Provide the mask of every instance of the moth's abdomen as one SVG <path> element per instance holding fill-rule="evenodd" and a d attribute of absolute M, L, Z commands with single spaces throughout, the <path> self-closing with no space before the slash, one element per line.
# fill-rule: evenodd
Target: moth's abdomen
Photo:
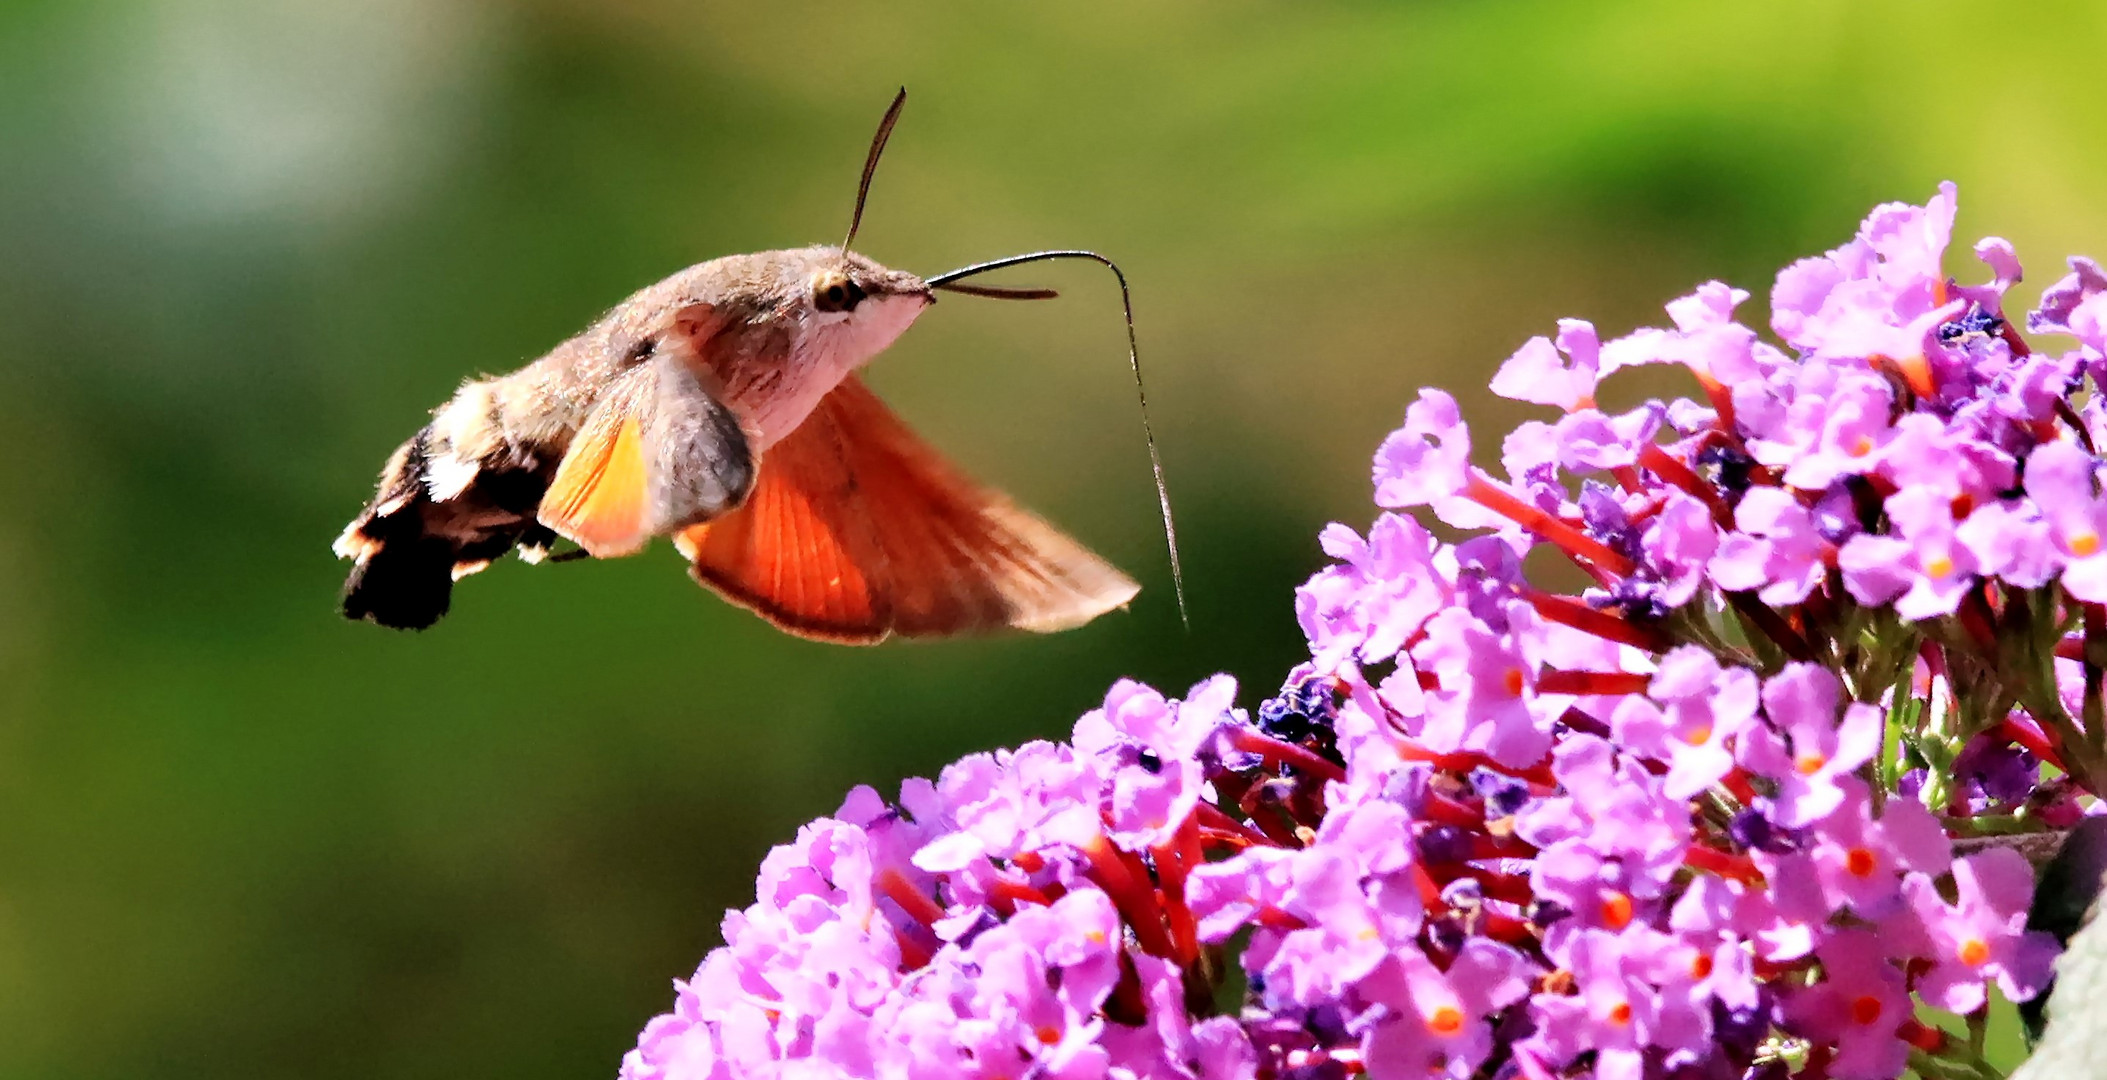
<path fill-rule="evenodd" d="M 535 521 L 535 513 L 554 466 L 532 452 L 503 454 L 488 462 L 461 461 L 428 426 L 397 451 L 384 470 L 377 496 L 337 541 L 336 552 L 357 562 L 346 581 L 341 603 L 344 616 L 401 629 L 426 629 L 448 611 L 453 581 L 479 570 L 514 547 L 544 551 L 555 537 Z"/>

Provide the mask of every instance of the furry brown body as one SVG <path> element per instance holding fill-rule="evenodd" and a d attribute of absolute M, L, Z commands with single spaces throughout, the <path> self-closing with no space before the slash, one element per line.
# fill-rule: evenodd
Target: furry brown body
<path fill-rule="evenodd" d="M 844 642 L 876 641 L 889 634 L 943 634 L 1012 626 L 1043 631 L 1077 624 L 1129 600 L 1139 586 L 1051 527 L 962 478 L 909 432 L 852 377 L 935 300 L 923 280 L 829 245 L 727 257 L 690 267 L 633 295 L 581 333 L 518 372 L 466 383 L 387 463 L 374 501 L 347 527 L 335 550 L 356 562 L 342 597 L 344 614 L 396 627 L 426 628 L 448 610 L 452 583 L 513 548 L 537 562 L 560 536 L 600 558 L 632 553 L 655 536 L 673 536 L 697 579 L 795 633 Z"/>

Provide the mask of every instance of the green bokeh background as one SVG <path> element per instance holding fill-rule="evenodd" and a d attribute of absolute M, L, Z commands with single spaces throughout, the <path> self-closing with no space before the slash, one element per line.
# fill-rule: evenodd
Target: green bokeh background
<path fill-rule="evenodd" d="M 0 8 L 0 925 L 0 1077 L 603 1077 L 716 937 L 720 911 L 747 902 L 758 857 L 859 782 L 888 790 L 967 751 L 1061 732 L 1121 674 L 1176 690 L 1218 669 L 1243 677 L 1249 705 L 1299 657 L 1290 590 L 1321 562 L 1313 537 L 1324 521 L 1367 522 L 1367 456 L 1421 383 L 1455 387 L 1488 441 L 1522 414 L 1481 392 L 1496 363 L 1565 314 L 1621 334 L 1702 279 L 1721 276 L 1763 297 L 1777 265 L 1843 241 L 1870 205 L 1961 183 L 1961 236 L 2007 235 L 2029 261 L 2028 301 L 2070 252 L 2107 252 L 2107 114 L 2097 90 L 2107 7 L 2095 3 L 1589 3 L 684 5 L 661 0 L 42 0 Z M 873 121 L 899 83 L 914 94 L 877 182 L 859 248 L 923 273 L 1040 246 L 1094 246 L 1127 267 L 1187 562 L 1194 626 L 1178 628 L 1109 275 L 1065 264 L 1019 278 L 1065 290 L 1048 305 L 948 299 L 875 366 L 873 383 L 934 441 L 1132 570 L 1146 587 L 1132 610 L 1062 636 L 847 650 L 792 641 L 688 585 L 672 554 L 534 569 L 507 562 L 465 584 L 440 628 L 406 636 L 337 620 L 331 538 L 367 495 L 379 462 L 462 377 L 530 359 L 632 289 L 703 257 L 838 237 Z"/>

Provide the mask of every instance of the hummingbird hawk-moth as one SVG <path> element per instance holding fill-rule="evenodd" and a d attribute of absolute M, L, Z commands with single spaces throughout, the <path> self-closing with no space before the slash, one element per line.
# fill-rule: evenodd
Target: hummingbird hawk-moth
<path fill-rule="evenodd" d="M 855 375 L 935 302 L 937 290 L 1023 299 L 1051 297 L 1052 291 L 962 284 L 963 277 L 1028 261 L 1075 256 L 1110 262 L 1089 252 L 1042 252 L 984 263 L 926 279 L 881 265 L 850 250 L 877 162 L 906 98 L 902 89 L 885 116 L 868 154 L 848 236 L 842 244 L 728 256 L 689 267 L 632 295 L 580 333 L 517 372 L 469 381 L 386 462 L 375 497 L 336 541 L 335 552 L 355 561 L 342 594 L 342 614 L 396 628 L 428 628 L 448 611 L 453 584 L 515 548 L 526 562 L 540 562 L 561 538 L 578 548 L 561 556 L 617 557 L 669 536 L 697 581 L 794 635 L 846 644 L 1012 628 L 1043 632 L 1075 627 L 1130 601 L 1139 585 L 1050 524 L 968 479 L 899 420 Z M 1171 518 L 1155 465 L 1168 539 Z"/>

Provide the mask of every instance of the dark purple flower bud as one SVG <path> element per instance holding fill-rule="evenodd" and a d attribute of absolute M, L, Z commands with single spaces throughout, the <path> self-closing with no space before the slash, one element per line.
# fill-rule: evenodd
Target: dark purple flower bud
<path fill-rule="evenodd" d="M 1554 924 L 1573 915 L 1571 910 L 1554 901 L 1539 898 L 1529 907 L 1528 920 L 1539 928 L 1548 928 Z"/>
<path fill-rule="evenodd" d="M 1701 448 L 1696 459 L 1700 474 L 1724 491 L 1730 503 L 1735 502 L 1751 483 L 1751 474 L 1757 462 L 1746 453 L 1729 445 L 1714 443 Z"/>
<path fill-rule="evenodd" d="M 1000 925 L 1001 921 L 991 909 L 982 907 L 977 910 L 974 918 L 956 938 L 955 943 L 961 947 L 968 947 L 980 935 Z"/>
<path fill-rule="evenodd" d="M 1986 737 L 1971 741 L 1954 762 L 1954 775 L 1970 794 L 1977 794 L 1991 802 L 2014 803 L 2023 801 L 2033 793 L 2039 778 L 2039 760 L 2022 748 L 1995 743 Z"/>
<path fill-rule="evenodd" d="M 1452 955 L 1461 950 L 1470 936 L 1468 926 L 1463 918 L 1454 914 L 1446 914 L 1440 917 L 1429 920 L 1425 927 L 1430 944 L 1435 949 Z"/>
<path fill-rule="evenodd" d="M 1973 339 L 1980 339 L 1998 334 L 2004 325 L 2004 320 L 1996 314 L 1983 308 L 1980 304 L 1972 304 L 1967 312 L 1956 318 L 1940 324 L 1936 331 L 1939 341 L 1949 345 Z"/>
<path fill-rule="evenodd" d="M 1613 488 L 1590 479 L 1583 484 L 1578 503 L 1588 533 L 1624 555 L 1637 557 L 1639 534 Z"/>
<path fill-rule="evenodd" d="M 1417 839 L 1420 857 L 1429 863 L 1444 864 L 1469 862 L 1472 845 L 1470 834 L 1455 825 L 1433 825 L 1420 832 Z M 1452 884 L 1451 888 L 1470 880 L 1465 879 Z"/>
<path fill-rule="evenodd" d="M 1510 816 L 1521 810 L 1532 798 L 1527 785 L 1521 780 L 1482 767 L 1473 770 L 1468 779 L 1473 792 L 1485 801 L 1488 817 L 1497 818 Z"/>
<path fill-rule="evenodd" d="M 1728 836 L 1745 849 L 1775 854 L 1788 854 L 1798 850 L 1802 845 L 1796 831 L 1775 824 L 1756 807 L 1747 807 L 1736 813 L 1728 825 Z"/>
<path fill-rule="evenodd" d="M 1323 1005 L 1309 1010 L 1304 1016 L 1303 1028 L 1317 1039 L 1319 1045 L 1329 1046 L 1347 1043 L 1352 1037 L 1349 1033 L 1346 1015 L 1340 1007 L 1335 1005 Z"/>
<path fill-rule="evenodd" d="M 1840 545 L 1861 530 L 1859 513 L 1853 488 L 1867 485 L 1863 478 L 1855 477 L 1845 483 L 1829 488 L 1817 502 L 1812 511 L 1812 519 L 1818 535 L 1831 544 Z"/>
<path fill-rule="evenodd" d="M 1384 781 L 1383 798 L 1387 801 L 1398 803 L 1409 812 L 1416 814 L 1423 808 L 1430 778 L 1430 769 L 1422 764 L 1401 769 Z"/>
<path fill-rule="evenodd" d="M 1349 1074 L 1345 1064 L 1328 1056 L 1322 1058 L 1313 1064 L 1290 1065 L 1279 1072 L 1280 1080 L 1348 1080 Z"/>
<path fill-rule="evenodd" d="M 1591 606 L 1600 609 L 1616 609 L 1631 619 L 1641 621 L 1657 621 L 1666 617 L 1672 608 L 1666 597 L 1666 591 L 1661 583 L 1636 575 L 1616 582 L 1609 591 L 1588 590 L 1584 598 Z"/>
<path fill-rule="evenodd" d="M 1296 708 L 1305 716 L 1316 722 L 1328 724 L 1335 716 L 1337 705 L 1337 693 L 1330 681 L 1313 679 L 1304 682 L 1293 691 Z"/>
<path fill-rule="evenodd" d="M 1721 1046 L 1737 1052 L 1744 1057 L 1752 1055 L 1755 1048 L 1769 1033 L 1772 1009 L 1768 1000 L 1759 1000 L 1757 1004 L 1741 1008 L 1732 1008 L 1715 998 L 1712 1002 L 1714 1039 Z"/>
<path fill-rule="evenodd" d="M 1308 677 L 1306 667 L 1300 677 L 1290 679 L 1278 695 L 1262 703 L 1257 710 L 1258 725 L 1262 733 L 1285 742 L 1309 746 L 1337 761 L 1336 734 L 1333 725 L 1337 711 L 1337 694 L 1331 679 Z"/>

